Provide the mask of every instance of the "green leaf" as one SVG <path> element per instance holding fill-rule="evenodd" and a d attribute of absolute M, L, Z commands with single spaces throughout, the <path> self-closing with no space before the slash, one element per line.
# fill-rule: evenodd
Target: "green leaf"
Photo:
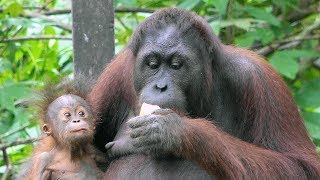
<path fill-rule="evenodd" d="M 209 23 L 209 24 L 213 30 L 216 35 L 218 36 L 220 32 L 221 28 L 221 22 L 219 21 L 213 21 Z"/>
<path fill-rule="evenodd" d="M 227 4 L 228 4 L 228 0 L 213 0 L 213 4 L 216 8 L 218 12 L 220 15 L 224 15 L 226 14 Z"/>
<path fill-rule="evenodd" d="M 50 26 L 48 26 L 44 28 L 44 34 L 47 35 L 56 35 L 56 32 L 54 28 Z"/>
<path fill-rule="evenodd" d="M 261 41 L 263 45 L 265 45 L 271 42 L 274 38 L 275 37 L 273 31 L 269 29 L 265 29 L 260 28 L 256 29 L 256 37 L 258 37 L 257 39 Z"/>
<path fill-rule="evenodd" d="M 37 24 L 32 22 L 28 19 L 20 18 L 7 18 L 2 20 L 1 19 L 0 24 L 2 24 L 9 27 L 10 26 L 23 26 L 25 28 L 34 28 L 34 25 Z"/>
<path fill-rule="evenodd" d="M 304 108 L 311 108 L 309 107 L 315 108 L 320 107 L 320 78 L 315 79 L 310 81 L 304 82 L 298 92 L 296 93 L 295 98 L 297 102 L 299 105 L 300 106 Z"/>
<path fill-rule="evenodd" d="M 279 0 L 272 0 L 272 3 L 278 7 L 282 9 L 283 12 L 287 12 L 287 10 L 291 8 L 291 9 L 295 10 L 297 8 L 296 6 L 300 3 L 297 3 L 297 0 L 283 0 L 285 1 Z"/>
<path fill-rule="evenodd" d="M 273 54 L 270 58 L 270 63 L 283 75 L 290 79 L 294 79 L 296 75 L 299 70 L 299 65 L 296 60 L 297 58 L 304 57 L 319 57 L 320 55 L 320 53 L 310 50 L 286 50 L 282 51 L 279 51 Z"/>
<path fill-rule="evenodd" d="M 201 1 L 202 0 L 184 0 L 186 1 L 182 1 L 182 3 L 178 4 L 178 7 L 189 10 L 193 9 L 194 7 L 198 5 Z"/>
<path fill-rule="evenodd" d="M 263 29 L 259 28 L 255 29 L 255 31 L 250 31 L 244 34 L 237 37 L 236 36 L 235 43 L 242 47 L 249 47 L 253 44 L 255 40 L 260 41 L 261 41 L 264 45 L 269 43 L 270 42 L 274 39 L 274 33 L 270 30 Z"/>
<path fill-rule="evenodd" d="M 315 57 L 320 57 L 320 52 L 318 52 L 310 50 L 298 50 L 294 49 L 296 50 L 290 50 L 291 57 L 292 56 L 297 58 L 300 57 L 308 57 L 313 58 L 311 57 L 317 58 Z"/>
<path fill-rule="evenodd" d="M 9 71 L 12 67 L 12 64 L 10 62 L 6 61 L 1 61 L 0 59 L 0 72 L 3 76 L 2 72 L 3 74 L 5 71 Z M 0 81 L 1 83 L 1 78 L 2 78 L 0 75 Z"/>
<path fill-rule="evenodd" d="M 305 123 L 306 127 L 312 138 L 319 139 L 320 141 L 320 113 L 310 112 L 303 112 L 303 116 L 305 120 Z"/>
<path fill-rule="evenodd" d="M 8 109 L 1 108 L 0 119 L 0 134 L 2 134 L 8 131 L 10 128 L 15 122 L 14 119 L 15 121 L 14 113 L 13 115 L 12 111 L 6 110 Z"/>
<path fill-rule="evenodd" d="M 37 61 L 38 57 L 39 59 L 44 49 L 43 46 L 43 42 L 39 41 L 30 41 L 29 43 L 28 41 L 29 53 L 29 54 L 32 59 L 33 60 L 35 61 L 36 59 Z"/>
<path fill-rule="evenodd" d="M 286 5 L 285 1 L 273 0 L 272 1 L 272 3 L 278 7 L 279 7 L 283 10 L 285 10 Z"/>
<path fill-rule="evenodd" d="M 295 56 L 292 56 L 289 51 L 279 51 L 275 53 L 269 58 L 272 65 L 276 70 L 286 77 L 290 79 L 294 79 L 299 70 L 299 65 L 295 59 Z"/>
<path fill-rule="evenodd" d="M 15 53 L 15 62 L 17 62 L 21 59 L 22 59 L 24 54 L 23 53 L 21 50 L 17 50 Z"/>
<path fill-rule="evenodd" d="M 263 20 L 275 26 L 280 26 L 280 21 L 270 12 L 271 13 L 266 12 L 266 10 L 254 7 L 246 6 L 245 9 L 250 15 L 258 19 Z"/>
<path fill-rule="evenodd" d="M 264 22 L 264 21 L 252 19 L 253 18 L 241 18 L 239 19 L 230 19 L 221 21 L 221 28 L 224 27 L 232 26 L 233 25 L 245 30 L 248 31 L 253 23 L 260 23 Z"/>
<path fill-rule="evenodd" d="M 15 109 L 14 104 L 15 101 L 24 97 L 27 97 L 31 92 L 29 88 L 27 88 L 28 83 L 27 81 L 25 85 L 23 82 L 19 83 L 9 82 L 5 82 L 2 87 L 0 85 L 0 106 L 1 106 L 14 112 Z"/>
<path fill-rule="evenodd" d="M 24 14 L 23 9 L 23 7 L 18 3 L 13 3 L 11 4 L 6 8 L 4 12 L 9 14 L 9 15 L 13 17 L 17 17 L 21 14 Z"/>
<path fill-rule="evenodd" d="M 238 46 L 243 47 L 250 47 L 254 42 L 256 38 L 256 37 L 251 34 L 250 33 L 251 32 L 246 33 L 246 34 L 236 37 L 235 42 Z"/>

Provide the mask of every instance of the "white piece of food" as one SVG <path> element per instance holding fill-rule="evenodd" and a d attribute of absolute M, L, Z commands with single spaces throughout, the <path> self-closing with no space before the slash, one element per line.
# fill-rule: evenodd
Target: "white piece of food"
<path fill-rule="evenodd" d="M 160 109 L 160 107 L 156 105 L 146 104 L 148 103 L 143 103 L 141 107 L 140 114 L 139 114 L 140 116 L 147 115 L 151 114 L 152 112 L 158 109 Z"/>

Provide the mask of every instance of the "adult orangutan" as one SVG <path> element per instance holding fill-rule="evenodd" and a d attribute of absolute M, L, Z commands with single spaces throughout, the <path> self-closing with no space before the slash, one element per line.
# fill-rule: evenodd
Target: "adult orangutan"
<path fill-rule="evenodd" d="M 209 179 L 214 177 L 222 179 L 320 179 L 320 162 L 313 144 L 308 135 L 296 105 L 284 82 L 276 71 L 260 57 L 251 51 L 223 45 L 213 33 L 207 22 L 196 14 L 177 9 L 164 9 L 156 12 L 138 26 L 127 46 L 104 71 L 88 96 L 95 112 L 102 118 L 95 136 L 95 145 L 102 150 L 106 147 L 110 155 L 115 158 L 108 168 L 105 178 L 116 179 Z M 143 102 L 162 107 L 149 115 L 137 116 L 140 107 Z"/>

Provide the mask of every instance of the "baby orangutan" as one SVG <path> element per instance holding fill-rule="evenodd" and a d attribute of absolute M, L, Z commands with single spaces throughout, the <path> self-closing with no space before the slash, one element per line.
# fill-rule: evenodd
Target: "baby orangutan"
<path fill-rule="evenodd" d="M 95 160 L 97 152 L 91 144 L 93 139 L 95 124 L 95 119 L 90 106 L 84 99 L 76 95 L 70 94 L 64 94 L 55 99 L 50 103 L 48 103 L 43 119 L 43 125 L 42 127 L 46 137 L 42 138 L 35 150 L 31 160 L 24 173 L 22 179 L 34 179 L 38 180 L 49 179 L 100 179 L 101 171 L 96 167 Z"/>

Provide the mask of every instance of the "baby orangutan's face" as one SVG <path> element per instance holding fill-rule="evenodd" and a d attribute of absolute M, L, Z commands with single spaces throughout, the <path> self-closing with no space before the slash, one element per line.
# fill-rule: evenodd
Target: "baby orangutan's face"
<path fill-rule="evenodd" d="M 62 95 L 51 103 L 48 108 L 47 116 L 49 124 L 44 124 L 43 129 L 48 135 L 48 132 L 53 135 L 53 137 L 61 143 L 65 144 L 76 145 L 80 145 L 85 143 L 91 143 L 93 137 L 95 120 L 91 108 L 85 100 L 78 96 L 70 94 Z"/>

